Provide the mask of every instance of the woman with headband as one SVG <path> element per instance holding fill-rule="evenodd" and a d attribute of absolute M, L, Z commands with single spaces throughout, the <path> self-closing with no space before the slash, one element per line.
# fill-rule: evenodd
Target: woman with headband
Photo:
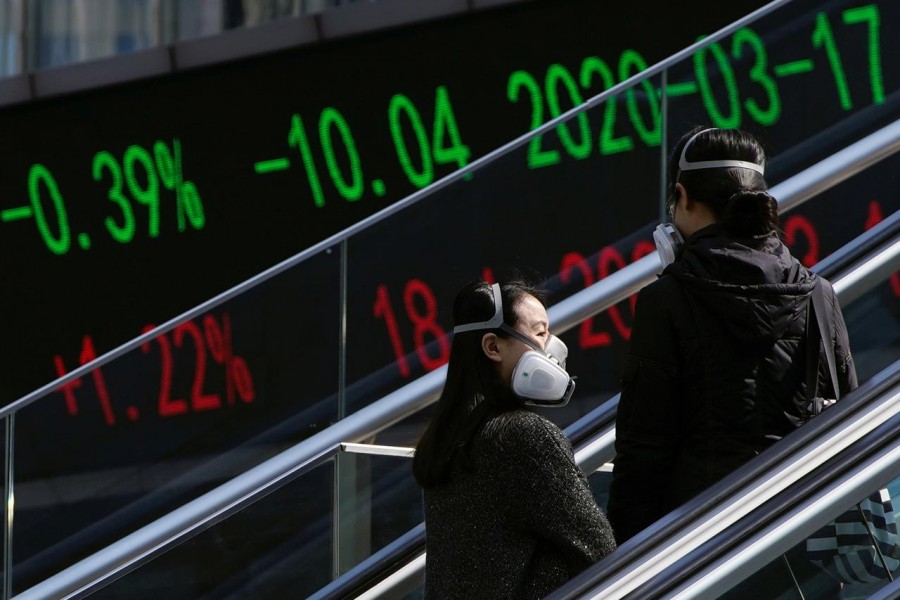
<path fill-rule="evenodd" d="M 617 416 L 616 451 L 608 514 L 620 544 L 728 474 L 811 418 L 807 399 L 807 312 L 818 279 L 821 283 L 832 332 L 826 343 L 833 343 L 839 394 L 834 391 L 823 354 L 819 361 L 818 396 L 835 399 L 858 386 L 842 312 L 830 284 L 803 267 L 780 240 L 776 201 L 769 195 L 764 177 L 765 152 L 754 136 L 739 130 L 695 128 L 680 139 L 669 158 L 668 206 L 672 225 L 654 235 L 665 267 L 660 277 L 639 292 Z"/>
<path fill-rule="evenodd" d="M 458 294 L 453 305 L 454 331 L 446 381 L 428 427 L 417 446 L 412 469 L 424 492 L 427 555 L 425 585 L 427 599 L 506 598 L 541 598 L 614 549 L 615 544 L 609 523 L 595 501 L 582 472 L 575 462 L 570 442 L 555 424 L 527 408 L 531 406 L 562 406 L 569 400 L 575 384 L 565 370 L 566 346 L 550 333 L 548 316 L 540 292 L 520 282 L 490 285 L 479 281 L 465 286 Z"/>

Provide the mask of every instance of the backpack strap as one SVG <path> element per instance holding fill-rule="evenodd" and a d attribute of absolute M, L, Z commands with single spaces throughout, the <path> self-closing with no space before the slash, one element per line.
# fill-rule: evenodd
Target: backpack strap
<path fill-rule="evenodd" d="M 840 390 L 837 378 L 837 371 L 829 315 L 825 302 L 825 286 L 820 278 L 818 278 L 811 293 L 811 298 L 808 306 L 807 325 L 807 406 L 812 416 L 818 415 L 828 406 L 818 393 L 818 372 L 820 352 L 820 348 L 824 351 L 827 367 L 832 384 L 836 401 L 840 396 Z"/>
<path fill-rule="evenodd" d="M 820 277 L 813 292 L 812 301 L 815 311 L 829 371 L 834 393 L 834 399 L 839 400 L 841 394 L 837 376 L 836 361 L 834 351 L 834 345 L 832 335 L 832 318 L 833 312 L 826 307 L 825 298 L 826 285 Z"/>

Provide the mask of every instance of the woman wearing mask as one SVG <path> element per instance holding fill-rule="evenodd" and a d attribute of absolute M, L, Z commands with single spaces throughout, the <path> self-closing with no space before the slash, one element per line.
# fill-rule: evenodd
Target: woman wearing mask
<path fill-rule="evenodd" d="M 671 255 L 674 259 L 658 279 L 639 292 L 617 419 L 616 457 L 608 511 L 619 544 L 687 501 L 808 420 L 811 416 L 806 399 L 806 313 L 818 279 L 833 328 L 825 343 L 833 344 L 841 396 L 857 386 L 844 319 L 830 284 L 803 267 L 780 240 L 775 200 L 769 195 L 764 177 L 765 152 L 753 135 L 737 130 L 695 128 L 680 139 L 669 158 L 669 211 L 675 229 Z M 824 355 L 819 358 L 819 396 L 835 398 Z"/>
<path fill-rule="evenodd" d="M 612 532 L 574 459 L 570 443 L 558 426 L 528 409 L 527 404 L 560 406 L 567 402 L 575 385 L 564 370 L 565 345 L 550 334 L 548 316 L 539 292 L 519 282 L 491 285 L 481 282 L 465 286 L 455 298 L 453 313 L 455 328 L 445 385 L 430 424 L 417 447 L 413 465 L 415 477 L 424 490 L 427 551 L 426 596 L 430 598 L 541 598 L 615 548 Z"/>

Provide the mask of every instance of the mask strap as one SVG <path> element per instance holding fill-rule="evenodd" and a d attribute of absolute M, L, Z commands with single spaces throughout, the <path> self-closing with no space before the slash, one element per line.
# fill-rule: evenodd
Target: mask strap
<path fill-rule="evenodd" d="M 685 171 L 715 168 L 722 168 L 733 167 L 750 169 L 764 175 L 764 165 L 761 165 L 747 161 L 726 159 L 706 161 L 688 162 L 686 158 L 686 151 L 696 138 L 705 132 L 714 130 L 716 128 L 708 128 L 698 132 L 688 139 L 683 148 L 679 161 L 679 176 L 676 181 L 680 180 L 680 174 Z"/>
<path fill-rule="evenodd" d="M 536 342 L 526 335 L 505 324 L 500 325 L 500 329 L 532 348 L 533 350 L 546 355 L 546 353 L 538 346 Z"/>
<path fill-rule="evenodd" d="M 496 283 L 492 285 L 492 289 L 495 307 L 495 313 L 491 319 L 486 321 L 460 325 L 455 327 L 453 331 L 454 335 L 458 333 L 479 330 L 491 330 L 500 329 L 506 333 L 524 343 L 536 351 L 542 354 L 546 354 L 538 345 L 536 342 L 526 335 L 516 330 L 503 322 L 503 317 L 502 300 L 500 292 L 500 284 Z"/>
<path fill-rule="evenodd" d="M 453 331 L 454 334 L 471 331 L 480 330 L 492 330 L 500 328 L 503 324 L 503 311 L 500 287 L 500 283 L 496 283 L 491 286 L 495 308 L 495 312 L 491 319 L 487 321 L 465 324 L 456 326 Z"/>

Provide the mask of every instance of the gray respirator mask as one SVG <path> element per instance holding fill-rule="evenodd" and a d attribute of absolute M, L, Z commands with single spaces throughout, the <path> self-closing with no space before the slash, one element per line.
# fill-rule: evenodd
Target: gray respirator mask
<path fill-rule="evenodd" d="M 566 405 L 574 392 L 575 383 L 565 370 L 565 363 L 568 353 L 566 345 L 556 336 L 550 335 L 543 349 L 529 337 L 504 323 L 500 284 L 493 284 L 492 288 L 495 310 L 494 316 L 489 321 L 460 325 L 454 328 L 454 334 L 480 330 L 489 331 L 498 329 L 528 345 L 531 349 L 522 354 L 514 368 L 510 382 L 513 393 L 524 400 L 527 405 L 560 407 Z"/>

